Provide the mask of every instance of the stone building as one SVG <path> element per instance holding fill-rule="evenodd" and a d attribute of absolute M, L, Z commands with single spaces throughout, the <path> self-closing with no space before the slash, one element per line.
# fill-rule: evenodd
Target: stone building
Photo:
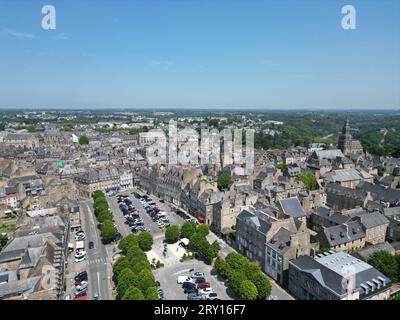
<path fill-rule="evenodd" d="M 352 136 L 350 130 L 349 120 L 347 120 L 342 130 L 342 132 L 339 136 L 338 144 L 338 148 L 345 154 L 343 155 L 356 154 L 361 154 L 363 153 L 363 149 L 361 144 L 359 140 L 355 140 Z"/>
<path fill-rule="evenodd" d="M 342 252 L 335 253 L 327 252 L 314 257 L 306 256 L 301 256 L 289 263 L 289 290 L 298 300 L 384 300 L 389 298 L 390 294 L 391 280 L 370 265 L 346 253 Z"/>

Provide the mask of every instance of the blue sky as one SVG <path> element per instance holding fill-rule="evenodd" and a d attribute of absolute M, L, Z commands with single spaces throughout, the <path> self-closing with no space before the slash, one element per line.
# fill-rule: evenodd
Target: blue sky
<path fill-rule="evenodd" d="M 11 0 L 0 0 L 0 107 L 65 108 L 158 107 L 177 108 L 218 107 L 247 108 L 387 108 L 400 107 L 400 0 L 335 1 L 331 0 L 312 1 L 214 0 L 147 1 L 65 0 L 61 1 Z M 357 30 L 343 30 L 341 26 L 341 7 L 346 4 L 353 4 L 357 11 Z M 57 29 L 44 31 L 41 27 L 41 7 L 49 3 L 56 7 Z"/>

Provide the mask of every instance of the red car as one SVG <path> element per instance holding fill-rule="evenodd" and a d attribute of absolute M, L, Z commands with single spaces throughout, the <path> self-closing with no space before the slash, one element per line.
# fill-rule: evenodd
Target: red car
<path fill-rule="evenodd" d="M 197 289 L 203 289 L 208 288 L 210 287 L 210 283 L 206 282 L 202 282 L 204 283 L 200 283 L 197 285 Z"/>

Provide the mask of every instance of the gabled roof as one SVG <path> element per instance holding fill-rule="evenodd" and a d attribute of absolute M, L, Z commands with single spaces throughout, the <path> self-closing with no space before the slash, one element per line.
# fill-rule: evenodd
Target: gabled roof
<path fill-rule="evenodd" d="M 289 198 L 283 199 L 278 201 L 280 207 L 283 213 L 291 217 L 302 217 L 306 215 L 297 197 L 291 197 Z"/>
<path fill-rule="evenodd" d="M 365 234 L 359 221 L 351 221 L 346 223 L 325 228 L 323 231 L 327 241 L 331 247 L 343 244 L 360 239 L 365 237 Z"/>

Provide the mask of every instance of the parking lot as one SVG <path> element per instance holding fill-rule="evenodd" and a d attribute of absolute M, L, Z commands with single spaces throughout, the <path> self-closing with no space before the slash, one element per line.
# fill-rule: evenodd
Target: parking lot
<path fill-rule="evenodd" d="M 204 273 L 206 281 L 209 282 L 213 292 L 217 293 L 218 298 L 222 300 L 230 300 L 234 299 L 233 293 L 224 285 L 224 282 L 219 280 L 215 274 L 212 274 L 212 267 L 198 260 L 195 259 L 189 260 L 161 268 L 154 271 L 155 278 L 160 282 L 160 286 L 164 291 L 165 299 L 170 300 L 187 300 L 187 294 L 185 294 L 181 284 L 177 284 L 177 278 L 180 276 L 190 275 L 194 271 L 190 272 L 191 269 Z"/>

